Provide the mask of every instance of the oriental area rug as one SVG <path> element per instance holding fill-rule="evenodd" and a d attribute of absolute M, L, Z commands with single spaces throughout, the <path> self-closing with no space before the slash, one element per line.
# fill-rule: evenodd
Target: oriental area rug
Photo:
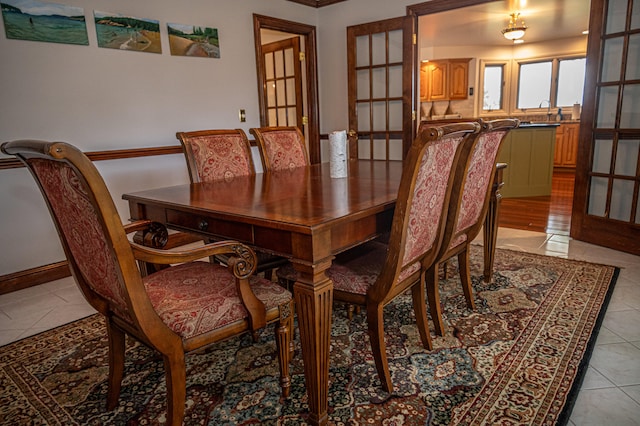
<path fill-rule="evenodd" d="M 498 249 L 492 283 L 482 282 L 482 247 L 472 247 L 471 262 L 476 310 L 468 311 L 453 261 L 449 279 L 440 281 L 446 336 L 435 338 L 432 352 L 422 348 L 412 312 L 410 296 L 402 296 L 385 308 L 385 327 L 394 394 L 382 392 L 370 350 L 364 311 L 348 319 L 345 305 L 335 304 L 330 356 L 329 423 L 337 425 L 384 424 L 391 425 L 552 425 L 566 423 L 589 358 L 600 323 L 618 273 L 615 267 Z M 163 363 L 157 353 L 132 340 L 127 340 L 126 367 L 119 404 L 114 411 L 106 411 L 108 356 L 104 319 L 95 315 L 0 348 L 0 423 L 15 425 L 149 425 L 165 423 L 166 397 Z M 308 414 L 299 340 L 296 336 L 296 356 L 292 363 L 292 389 L 290 399 L 281 399 L 273 333 L 271 327 L 262 333 L 260 342 L 254 343 L 250 336 L 232 339 L 187 356 L 187 390 L 185 425 L 304 425 Z"/>

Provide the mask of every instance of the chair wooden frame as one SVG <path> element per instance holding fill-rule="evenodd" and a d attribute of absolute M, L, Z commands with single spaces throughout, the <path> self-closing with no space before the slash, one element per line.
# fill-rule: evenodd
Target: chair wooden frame
<path fill-rule="evenodd" d="M 368 243 L 362 248 L 356 248 L 345 257 L 352 258 L 362 256 L 361 252 L 373 247 L 367 255 L 383 249 L 386 253 L 386 259 L 382 265 L 382 269 L 373 283 L 364 294 L 346 291 L 334 287 L 334 299 L 340 301 L 366 307 L 369 335 L 376 366 L 383 389 L 388 392 L 393 392 L 384 339 L 383 316 L 383 307 L 410 288 L 411 290 L 417 325 L 423 345 L 427 350 L 431 350 L 432 346 L 427 317 L 424 275 L 436 259 L 444 234 L 444 227 L 448 212 L 457 200 L 451 198 L 461 183 L 462 172 L 480 127 L 478 123 L 461 123 L 422 129 L 409 151 L 403 166 L 403 173 L 399 190 L 388 245 L 378 242 Z M 461 138 L 453 157 L 441 211 L 437 220 L 434 240 L 432 246 L 426 248 L 416 257 L 408 261 L 404 259 L 409 234 L 408 229 L 416 184 L 422 161 L 428 148 L 446 138 Z M 327 273 L 335 281 L 342 272 L 338 269 L 345 259 L 339 256 Z"/>
<path fill-rule="evenodd" d="M 304 164 L 296 164 L 296 166 L 304 166 L 309 165 L 309 157 L 305 141 L 304 135 L 298 127 L 293 126 L 287 127 L 281 126 L 279 127 L 269 127 L 251 128 L 250 133 L 255 137 L 260 153 L 263 169 L 266 173 L 267 172 L 277 169 L 274 165 L 276 160 L 270 153 L 269 145 L 271 137 L 284 133 L 294 133 L 299 143 L 299 147 L 304 158 Z"/>
<path fill-rule="evenodd" d="M 492 191 L 493 178 L 496 170 L 496 160 L 500 146 L 510 130 L 519 126 L 519 119 L 500 119 L 487 122 L 482 120 L 478 120 L 482 130 L 476 136 L 476 142 L 465 169 L 464 179 L 460 188 L 459 200 L 460 204 L 455 213 L 448 216 L 445 227 L 443 241 L 436 259 L 432 267 L 427 270 L 425 278 L 430 311 L 436 334 L 444 335 L 444 324 L 442 318 L 442 310 L 439 295 L 438 281 L 439 265 L 444 262 L 446 278 L 446 261 L 457 255 L 459 272 L 466 301 L 469 309 L 475 309 L 469 263 L 469 246 L 481 231 L 489 208 Z M 461 213 L 470 208 L 464 204 L 471 198 L 464 195 L 469 191 L 478 191 L 478 188 L 467 188 L 468 183 L 477 185 L 477 181 L 472 182 L 467 180 L 468 175 L 474 166 L 475 154 L 482 155 L 480 151 L 486 149 L 485 143 L 493 143 L 498 143 L 494 148 L 494 157 L 487 159 L 486 164 L 490 169 L 481 169 L 484 174 L 483 183 L 485 187 L 481 189 L 481 206 L 475 209 L 477 215 L 471 223 L 460 229 Z M 490 281 L 492 277 L 485 277 L 485 281 Z M 496 137 L 498 141 L 492 141 L 491 137 Z M 479 163 L 479 168 L 483 165 Z"/>
<path fill-rule="evenodd" d="M 109 369 L 107 409 L 116 408 L 124 373 L 125 335 L 129 334 L 162 354 L 166 371 L 167 391 L 167 424 L 176 425 L 182 424 L 185 409 L 186 387 L 185 354 L 216 342 L 244 332 L 255 332 L 267 324 L 275 324 L 283 396 L 288 396 L 290 387 L 289 369 L 291 334 L 293 319 L 291 294 L 283 289 L 278 291 L 277 305 L 266 309 L 266 304 L 253 293 L 252 288 L 260 279 L 250 278 L 255 269 L 256 255 L 248 246 L 234 241 L 223 241 L 188 250 L 170 251 L 161 249 L 167 240 L 167 232 L 163 225 L 148 221 L 139 221 L 123 226 L 112 198 L 100 174 L 88 158 L 74 146 L 62 142 L 16 141 L 2 144 L 0 148 L 3 153 L 17 156 L 32 173 L 43 195 L 57 230 L 73 276 L 87 301 L 105 318 L 109 344 Z M 197 334 L 182 336 L 168 326 L 156 311 L 145 286 L 145 281 L 172 269 L 167 265 L 181 264 L 187 262 L 195 262 L 184 266 L 186 273 L 191 265 L 213 271 L 226 272 L 235 282 L 235 292 L 248 313 L 244 318 Z M 97 253 L 104 256 L 109 273 L 103 273 L 100 285 L 96 286 L 92 279 L 92 267 L 75 258 L 83 248 L 65 233 L 73 218 L 58 216 L 66 211 L 60 205 L 78 205 L 76 199 L 53 196 L 48 192 L 57 187 L 50 182 L 43 182 L 41 176 L 63 176 L 73 178 L 63 182 L 74 189 L 73 194 L 81 194 L 82 209 L 90 210 L 91 228 L 99 238 Z M 195 260 L 218 254 L 231 255 L 228 268 Z M 261 280 L 262 289 L 282 289 L 272 283 Z M 135 241 L 151 242 L 156 247 L 148 247 Z M 126 235 L 133 232 L 138 232 L 132 242 Z M 106 297 L 105 286 L 113 296 Z"/>

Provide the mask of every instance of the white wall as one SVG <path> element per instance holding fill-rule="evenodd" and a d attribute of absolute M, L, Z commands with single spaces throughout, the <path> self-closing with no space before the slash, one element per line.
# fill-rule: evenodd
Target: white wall
<path fill-rule="evenodd" d="M 175 131 L 211 128 L 248 128 L 259 126 L 259 118 L 252 14 L 256 13 L 317 26 L 317 9 L 282 0 L 193 0 L 186 2 L 171 0 L 66 0 L 58 2 L 84 8 L 90 46 L 70 45 L 6 39 L 4 25 L 0 22 L 0 97 L 0 141 L 28 138 L 67 141 L 86 151 L 177 145 Z M 64 256 L 51 220 L 33 180 L 25 169 L 0 170 L 0 276 L 38 266 L 63 260 Z M 128 206 L 121 198 L 122 193 L 189 182 L 182 155 L 169 155 L 97 162 L 96 166 L 103 175 L 124 222 L 128 219 Z M 160 21 L 163 54 L 115 50 L 97 47 L 93 10 L 119 13 Z M 170 56 L 166 27 L 168 22 L 215 27 L 219 30 L 221 59 Z M 239 108 L 246 109 L 247 121 L 240 124 L 238 117 Z"/>
<path fill-rule="evenodd" d="M 173 0 L 64 0 L 59 3 L 84 7 L 90 46 L 80 46 L 5 39 L 4 25 L 0 23 L 0 94 L 0 141 L 28 138 L 66 141 L 88 151 L 176 145 L 175 132 L 182 130 L 239 127 L 245 130 L 259 125 L 259 118 L 252 21 L 253 13 L 317 26 L 321 133 L 347 127 L 346 26 L 405 15 L 407 5 L 417 3 L 413 0 L 353 0 L 317 9 L 282 0 L 192 0 L 188 2 Z M 65 259 L 57 235 L 33 180 L 24 169 L 0 170 L 0 240 L 0 276 Z M 124 221 L 128 220 L 128 208 L 120 195 L 133 191 L 188 182 L 184 161 L 180 155 L 97 162 Z M 163 54 L 155 54 L 98 48 L 92 10 L 113 12 L 160 21 Z M 219 30 L 221 59 L 170 56 L 165 25 L 170 22 L 215 27 Z M 240 107 L 246 109 L 247 121 L 241 124 L 237 118 Z"/>

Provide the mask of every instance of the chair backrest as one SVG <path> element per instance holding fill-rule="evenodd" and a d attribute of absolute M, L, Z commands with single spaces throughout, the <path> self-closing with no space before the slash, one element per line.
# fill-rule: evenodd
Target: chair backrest
<path fill-rule="evenodd" d="M 254 175 L 255 171 L 250 144 L 245 133 L 242 129 L 230 129 L 226 130 L 207 130 L 176 133 L 176 137 L 180 140 L 187 163 L 190 178 L 192 183 L 203 182 L 209 182 L 217 180 L 230 180 L 237 176 Z"/>
<path fill-rule="evenodd" d="M 476 136 L 476 140 L 465 170 L 465 175 L 461 191 L 455 195 L 460 199 L 453 199 L 451 203 L 458 202 L 457 214 L 448 216 L 445 233 L 441 250 L 441 256 L 449 249 L 457 246 L 466 241 L 474 239 L 482 228 L 489 205 L 493 180 L 496 168 L 496 161 L 500 146 L 510 130 L 519 126 L 519 119 L 501 119 L 487 122 L 478 119 L 481 129 L 480 133 Z"/>
<path fill-rule="evenodd" d="M 491 193 L 491 186 L 496 167 L 496 161 L 500 146 L 510 130 L 519 126 L 519 119 L 504 119 L 482 123 L 482 128 L 470 158 L 462 193 L 461 203 L 454 233 L 464 232 L 473 227 L 479 229 L 482 225 L 482 221 L 487 210 Z"/>
<path fill-rule="evenodd" d="M 286 170 L 309 165 L 309 159 L 303 134 L 298 127 L 262 127 L 260 128 L 251 128 L 250 131 L 256 139 L 261 156 L 263 168 L 264 172 L 273 171 Z"/>
<path fill-rule="evenodd" d="M 480 128 L 478 123 L 470 122 L 434 127 L 423 127 L 412 145 L 404 162 L 403 171 L 389 241 L 389 249 L 386 261 L 379 278 L 367 295 L 374 299 L 383 300 L 393 291 L 393 287 L 417 271 L 427 269 L 434 261 L 442 242 L 444 227 L 450 206 L 451 191 L 459 190 L 461 183 L 459 168 L 465 165 Z"/>
<path fill-rule="evenodd" d="M 32 173 L 45 199 L 63 246 L 72 273 L 85 297 L 94 308 L 104 314 L 114 313 L 134 324 L 134 313 L 143 307 L 150 307 L 128 239 L 112 198 L 102 178 L 91 161 L 80 151 L 71 145 L 61 142 L 25 141 L 5 142 L 1 148 L 4 153 L 17 156 Z"/>

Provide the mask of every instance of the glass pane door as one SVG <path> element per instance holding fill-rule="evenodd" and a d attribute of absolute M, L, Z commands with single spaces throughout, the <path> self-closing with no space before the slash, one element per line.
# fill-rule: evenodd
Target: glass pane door
<path fill-rule="evenodd" d="M 349 84 L 349 113 L 350 157 L 355 158 L 391 160 L 402 160 L 411 142 L 411 61 L 405 50 L 406 36 L 412 32 L 410 18 L 396 18 L 347 28 Z"/>
<path fill-rule="evenodd" d="M 640 134 L 640 9 L 640 0 L 593 0 L 591 28 L 601 26 L 599 33 L 590 35 L 588 56 L 587 60 L 592 74 L 585 86 L 585 108 L 587 113 L 583 115 L 582 129 L 585 136 L 581 139 L 587 149 L 581 150 L 579 159 L 571 234 L 574 238 L 581 239 L 621 250 L 640 254 Z"/>

